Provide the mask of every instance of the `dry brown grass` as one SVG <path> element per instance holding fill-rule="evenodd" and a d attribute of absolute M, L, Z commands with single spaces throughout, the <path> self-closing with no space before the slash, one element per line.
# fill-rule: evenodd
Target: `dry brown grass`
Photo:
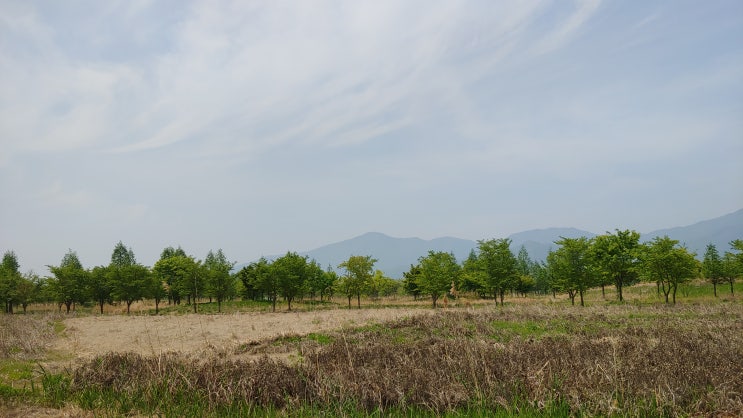
<path fill-rule="evenodd" d="M 181 354 L 144 355 L 132 353 L 111 353 L 89 360 L 75 371 L 72 381 L 72 391 L 113 389 L 119 396 L 196 397 L 215 407 L 241 402 L 268 407 L 311 405 L 327 406 L 353 404 L 365 410 L 414 407 L 439 412 L 479 405 L 488 408 L 568 403 L 573 410 L 591 414 L 668 415 L 709 415 L 734 416 L 743 414 L 743 306 L 720 304 L 712 306 L 656 307 L 614 306 L 579 309 L 553 308 L 541 305 L 472 312 L 452 310 L 394 320 L 387 323 L 329 333 L 329 343 L 321 344 L 293 339 L 285 342 L 298 351 L 294 363 L 265 357 L 250 361 L 218 356 L 198 357 Z M 274 347 L 276 340 L 258 347 Z"/>
<path fill-rule="evenodd" d="M 0 358 L 29 359 L 38 357 L 43 355 L 49 347 L 53 341 L 55 336 L 53 323 L 56 317 L 52 315 L 37 316 L 29 315 L 4 315 L 0 314 Z"/>

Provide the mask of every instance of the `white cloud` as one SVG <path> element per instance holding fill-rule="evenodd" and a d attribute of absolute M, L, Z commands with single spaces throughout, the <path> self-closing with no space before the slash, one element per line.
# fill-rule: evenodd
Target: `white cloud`
<path fill-rule="evenodd" d="M 543 35 L 541 40 L 534 45 L 534 53 L 541 54 L 551 52 L 563 46 L 576 36 L 578 33 L 594 14 L 601 4 L 601 0 L 573 0 L 576 6 L 575 10 L 564 19 L 556 22 L 553 30 Z"/>
<path fill-rule="evenodd" d="M 554 183 L 593 196 L 631 189 L 642 179 L 637 173 L 622 173 L 626 166 L 663 166 L 662 176 L 648 168 L 642 199 L 668 191 L 667 172 L 688 183 L 685 165 L 704 164 L 720 175 L 733 155 L 714 149 L 741 150 L 731 142 L 741 137 L 741 55 L 727 26 L 706 27 L 687 6 L 637 3 L 605 6 L 601 1 L 553 2 L 388 1 L 244 2 L 213 1 L 159 2 L 91 2 L 82 6 L 30 2 L 0 3 L 0 191 L 21 197 L 1 210 L 29 230 L 36 224 L 24 206 L 33 200 L 35 215 L 63 225 L 99 224 L 89 237 L 115 242 L 131 233 L 150 243 L 176 239 L 188 247 L 189 236 L 225 239 L 224 247 L 261 249 L 292 246 L 284 241 L 325 243 L 323 229 L 340 238 L 389 225 L 411 235 L 437 237 L 436 225 L 449 231 L 475 231 L 505 222 L 528 227 L 527 213 L 538 217 L 547 198 L 558 212 L 538 222 L 572 218 L 571 201 L 561 201 Z M 725 205 L 734 206 L 735 198 L 706 186 L 704 197 L 719 193 Z M 595 199 L 595 212 L 622 211 Z M 507 201 L 536 208 L 509 213 Z M 451 220 L 452 211 L 462 212 L 459 220 Z M 695 33 L 684 30 L 693 21 Z"/>

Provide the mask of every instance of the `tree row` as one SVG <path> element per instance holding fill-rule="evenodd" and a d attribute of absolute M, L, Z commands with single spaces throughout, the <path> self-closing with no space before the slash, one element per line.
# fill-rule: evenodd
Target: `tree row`
<path fill-rule="evenodd" d="M 685 247 L 667 237 L 659 237 L 649 242 L 640 243 L 640 234 L 632 230 L 617 231 L 592 238 L 562 238 L 556 242 L 558 249 L 550 251 L 545 262 L 534 262 L 524 247 L 514 255 L 509 239 L 482 240 L 461 264 L 452 253 L 431 251 L 418 259 L 400 281 L 386 277 L 382 271 L 373 269 L 377 260 L 368 255 L 353 255 L 337 266 L 324 269 L 315 261 L 291 251 L 272 261 L 262 258 L 233 273 L 234 262 L 228 261 L 221 250 L 209 251 L 202 262 L 180 248 L 166 247 L 152 268 L 137 262 L 133 251 L 120 242 L 115 245 L 108 265 L 84 269 L 75 251 L 69 250 L 58 265 L 48 266 L 52 276 L 42 278 L 31 272 L 22 276 L 15 252 L 6 250 L 0 268 L 0 296 L 7 314 L 20 305 L 24 310 L 33 302 L 55 302 L 69 313 L 77 304 L 96 303 L 103 314 L 104 305 L 116 302 L 125 304 L 128 314 L 132 303 L 145 299 L 154 300 L 156 314 L 162 302 L 191 305 L 197 313 L 199 300 L 216 301 L 219 312 L 223 301 L 239 297 L 248 300 L 269 301 L 275 311 L 278 299 L 283 300 L 291 311 L 294 300 L 319 297 L 321 302 L 335 295 L 343 295 L 351 308 L 353 299 L 360 308 L 362 295 L 375 298 L 403 293 L 416 297 L 429 296 L 434 308 L 442 298 L 454 298 L 463 293 L 473 293 L 483 298 L 491 298 L 502 305 L 506 294 L 565 293 L 574 305 L 576 297 L 584 306 L 584 293 L 591 288 L 615 286 L 618 301 L 623 301 L 623 288 L 643 281 L 655 283 L 659 295 L 663 295 L 666 303 L 675 302 L 678 285 L 701 275 L 713 284 L 715 297 L 718 285 L 728 283 L 732 294 L 734 281 L 743 274 L 743 240 L 732 241 L 730 250 L 721 255 L 714 245 L 709 244 L 701 262 Z"/>

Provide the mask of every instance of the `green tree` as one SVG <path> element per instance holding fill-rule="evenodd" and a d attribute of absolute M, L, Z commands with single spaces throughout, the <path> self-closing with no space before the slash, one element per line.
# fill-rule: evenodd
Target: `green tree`
<path fill-rule="evenodd" d="M 626 230 L 622 231 L 617 229 L 614 234 L 608 233 L 595 237 L 591 246 L 591 256 L 598 277 L 606 278 L 615 285 L 619 301 L 623 301 L 623 287 L 634 284 L 639 278 L 638 270 L 639 263 L 638 254 L 641 246 L 639 242 L 640 234 L 635 231 Z"/>
<path fill-rule="evenodd" d="M 548 267 L 546 263 L 542 262 L 537 262 L 532 265 L 532 277 L 534 277 L 535 283 L 535 288 L 536 292 L 543 294 L 547 294 L 554 291 L 555 289 L 552 282 L 552 277 Z"/>
<path fill-rule="evenodd" d="M 506 291 L 515 287 L 516 282 L 518 278 L 517 261 L 510 249 L 511 239 L 478 240 L 478 264 L 480 268 L 484 273 L 484 287 L 487 292 L 493 296 L 497 303 L 497 296 L 500 296 L 501 306 L 504 304 L 504 295 Z"/>
<path fill-rule="evenodd" d="M 209 251 L 204 261 L 204 267 L 206 272 L 209 294 L 217 299 L 218 307 L 218 312 L 221 312 L 221 302 L 235 295 L 235 277 L 230 274 L 230 272 L 236 263 L 227 260 L 220 248 L 216 253 Z"/>
<path fill-rule="evenodd" d="M 16 295 L 17 301 L 22 307 L 24 313 L 26 313 L 29 304 L 35 302 L 39 296 L 39 291 L 41 280 L 33 271 L 30 271 L 21 277 L 17 287 Z"/>
<path fill-rule="evenodd" d="M 161 285 L 165 290 L 169 303 L 180 304 L 182 296 L 181 291 L 183 287 L 179 281 L 183 278 L 176 273 L 177 267 L 181 263 L 177 260 L 170 262 L 164 261 L 171 258 L 180 257 L 187 258 L 185 251 L 180 247 L 176 248 L 170 247 L 166 247 L 161 253 L 160 258 L 153 268 L 154 278 L 157 278 Z M 155 287 L 151 287 L 150 290 L 154 295 L 160 293 L 160 290 Z M 159 299 L 155 297 L 156 303 L 156 312 L 158 309 Z M 151 282 L 151 286 L 154 286 Z"/>
<path fill-rule="evenodd" d="M 702 264 L 702 274 L 713 286 L 714 297 L 717 297 L 717 285 L 724 282 L 723 273 L 723 262 L 715 245 L 711 243 L 707 245 Z"/>
<path fill-rule="evenodd" d="M 194 313 L 198 311 L 197 304 L 197 298 L 204 292 L 204 269 L 200 262 L 195 260 L 193 257 L 179 254 L 175 255 L 166 254 L 166 258 L 162 258 L 154 265 L 154 275 L 162 280 L 164 278 L 168 278 L 168 291 L 172 296 L 174 303 L 179 303 L 182 295 L 187 295 L 190 304 L 192 302 Z"/>
<path fill-rule="evenodd" d="M 644 249 L 641 253 L 641 268 L 644 276 L 649 280 L 656 282 L 665 296 L 665 303 L 669 303 L 669 294 L 672 294 L 672 300 L 675 305 L 678 285 L 691 279 L 699 273 L 699 262 L 695 259 L 695 255 L 683 247 L 678 246 L 678 241 L 671 239 L 667 236 L 657 237 L 652 241 L 644 245 Z"/>
<path fill-rule="evenodd" d="M 17 295 L 18 289 L 21 279 L 20 266 L 14 251 L 5 251 L 0 268 L 0 298 L 4 304 L 4 312 L 12 314 L 13 312 L 13 306 L 17 301 Z"/>
<path fill-rule="evenodd" d="M 517 271 L 520 276 L 529 276 L 531 273 L 531 266 L 533 262 L 530 257 L 527 250 L 522 244 L 516 257 L 516 267 Z"/>
<path fill-rule="evenodd" d="M 122 301 L 126 303 L 127 310 L 127 314 L 130 314 L 130 308 L 133 302 L 140 300 L 145 296 L 148 286 L 150 272 L 148 268 L 137 263 L 133 250 L 126 247 L 120 240 L 115 246 L 111 257 L 111 261 L 107 269 L 109 280 L 111 287 L 111 295 L 115 301 Z"/>
<path fill-rule="evenodd" d="M 384 275 L 384 272 L 380 270 L 376 270 L 369 282 L 366 292 L 371 298 L 376 299 L 382 296 L 390 296 L 396 293 L 400 285 L 398 281 Z"/>
<path fill-rule="evenodd" d="M 256 262 L 251 263 L 240 270 L 237 274 L 238 279 L 243 283 L 243 298 L 253 300 L 262 300 L 266 298 L 266 292 L 264 284 L 266 277 L 270 275 L 270 263 L 263 257 Z"/>
<path fill-rule="evenodd" d="M 403 273 L 402 285 L 404 292 L 408 294 L 413 296 L 415 301 L 420 296 L 421 290 L 418 285 L 418 277 L 420 274 L 420 267 L 417 265 L 411 265 L 409 270 Z"/>
<path fill-rule="evenodd" d="M 294 252 L 288 252 L 285 255 L 277 259 L 272 263 L 273 273 L 276 277 L 280 295 L 285 298 L 288 304 L 288 310 L 291 311 L 291 303 L 301 293 L 307 279 L 307 256 L 301 256 Z"/>
<path fill-rule="evenodd" d="M 481 265 L 481 263 L 474 249 L 469 252 L 468 257 L 464 260 L 462 269 L 460 273 L 460 280 L 458 284 L 458 290 L 466 292 L 476 292 L 482 298 L 485 294 L 485 284 L 487 281 L 487 275 Z"/>
<path fill-rule="evenodd" d="M 180 288 L 179 292 L 186 295 L 189 302 L 192 306 L 194 313 L 198 313 L 198 298 L 204 296 L 206 285 L 206 273 L 203 265 L 200 260 L 196 260 L 190 257 L 176 257 L 179 261 L 181 267 L 179 284 Z"/>
<path fill-rule="evenodd" d="M 315 295 L 319 294 L 321 301 L 330 294 L 337 278 L 337 274 L 329 266 L 327 271 L 323 270 L 314 259 L 307 264 L 306 290 L 314 300 Z"/>
<path fill-rule="evenodd" d="M 104 314 L 104 303 L 112 303 L 112 294 L 111 285 L 109 278 L 108 267 L 104 266 L 96 266 L 88 273 L 88 288 L 89 294 L 96 302 L 99 306 L 100 314 Z"/>
<path fill-rule="evenodd" d="M 731 294 L 734 294 L 734 285 L 735 279 L 743 275 L 743 240 L 739 239 L 730 242 L 731 250 L 730 252 L 726 252 L 723 261 L 723 269 L 725 280 L 729 283 Z"/>
<path fill-rule="evenodd" d="M 168 277 L 162 270 L 158 269 L 158 264 L 156 263 L 153 267 L 147 281 L 145 292 L 146 297 L 153 299 L 155 302 L 156 314 L 159 314 L 159 306 L 161 302 L 169 296 L 167 281 Z"/>
<path fill-rule="evenodd" d="M 349 308 L 351 304 L 351 298 L 355 295 L 357 298 L 357 306 L 360 310 L 360 297 L 367 287 L 368 283 L 372 276 L 374 264 L 378 261 L 370 256 L 359 256 L 351 255 L 349 259 L 341 263 L 338 267 L 345 270 L 345 274 L 342 281 L 342 289 L 348 298 Z"/>
<path fill-rule="evenodd" d="M 432 302 L 432 307 L 436 308 L 438 299 L 443 295 L 445 295 L 454 283 L 458 282 L 460 270 L 460 267 L 452 253 L 429 251 L 427 256 L 419 258 L 420 275 L 418 277 L 418 286 L 422 293 L 430 295 Z"/>
<path fill-rule="evenodd" d="M 59 266 L 47 266 L 54 276 L 49 282 L 50 290 L 56 301 L 60 304 L 60 308 L 63 303 L 66 307 L 66 312 L 69 314 L 72 304 L 78 302 L 83 302 L 85 297 L 87 280 L 87 273 L 83 268 L 76 253 L 70 249 L 64 256 Z"/>
<path fill-rule="evenodd" d="M 323 273 L 322 280 L 320 288 L 320 296 L 322 301 L 324 295 L 329 301 L 333 295 L 333 292 L 337 283 L 339 279 L 337 272 L 336 273 L 332 267 L 329 265 Z"/>
<path fill-rule="evenodd" d="M 584 237 L 574 238 L 563 238 L 555 242 L 560 246 L 557 250 L 549 252 L 547 259 L 550 270 L 558 288 L 568 294 L 574 306 L 575 295 L 580 295 L 580 304 L 584 307 L 584 292 L 594 285 L 594 278 L 589 257 L 589 252 L 591 244 L 590 240 Z"/>
<path fill-rule="evenodd" d="M 516 292 L 522 296 L 526 297 L 528 293 L 533 291 L 536 286 L 536 282 L 534 278 L 530 275 L 519 275 L 515 288 Z"/>

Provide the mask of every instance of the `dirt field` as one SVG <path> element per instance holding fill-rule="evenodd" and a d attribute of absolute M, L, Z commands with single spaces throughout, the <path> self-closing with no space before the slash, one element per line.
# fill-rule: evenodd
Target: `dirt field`
<path fill-rule="evenodd" d="M 93 316 L 65 319 L 66 329 L 62 337 L 56 340 L 53 349 L 66 357 L 78 360 L 110 352 L 136 352 L 142 354 L 158 354 L 170 351 L 177 351 L 189 354 L 198 354 L 205 351 L 224 350 L 231 351 L 240 344 L 286 335 L 299 334 L 299 335 L 379 322 L 412 315 L 429 313 L 433 310 L 417 309 L 386 308 L 353 310 L 341 309 L 306 312 L 244 313 L 214 315 L 116 316 Z"/>

